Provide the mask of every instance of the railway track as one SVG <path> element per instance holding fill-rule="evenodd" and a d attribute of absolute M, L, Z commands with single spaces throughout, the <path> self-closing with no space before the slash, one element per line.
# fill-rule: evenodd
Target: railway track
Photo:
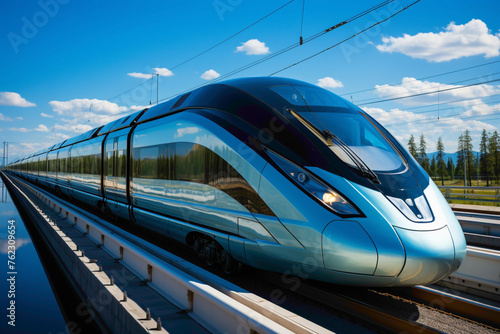
<path fill-rule="evenodd" d="M 491 333 L 496 331 L 494 319 L 500 315 L 499 309 L 485 307 L 472 303 L 457 309 L 452 305 L 458 305 L 453 295 L 442 295 L 438 296 L 423 287 L 419 290 L 374 290 L 355 288 L 337 287 L 322 283 L 299 279 L 288 282 L 281 275 L 258 271 L 257 275 L 252 268 L 252 274 L 242 280 L 248 286 L 254 286 L 256 280 L 260 280 L 277 287 L 287 294 L 298 294 L 306 304 L 302 308 L 308 308 L 313 304 L 318 310 L 325 307 L 342 318 L 346 317 L 355 322 L 359 322 L 371 329 L 379 331 L 418 333 L 458 332 L 471 333 Z M 256 293 L 238 294 L 238 287 L 228 285 L 211 273 L 208 273 L 196 278 L 209 281 L 212 286 L 234 298 L 258 305 L 266 304 L 266 300 L 276 299 L 276 289 L 258 288 Z M 354 328 L 349 325 L 337 325 L 327 329 L 342 333 L 342 328 Z M 192 271 L 193 265 L 182 260 L 176 260 L 177 264 L 182 264 Z M 164 252 L 156 248 L 148 251 Z M 185 253 L 186 249 L 181 247 L 180 253 Z M 233 282 L 240 282 L 242 278 L 236 278 Z M 162 243 L 157 240 L 152 240 L 157 244 Z M 136 237 L 131 241 L 138 242 Z M 443 302 L 446 307 L 442 308 Z"/>
<path fill-rule="evenodd" d="M 315 302 L 342 313 L 378 331 L 413 333 L 491 333 L 500 332 L 497 319 L 500 315 L 500 308 L 476 302 L 459 297 L 455 294 L 442 292 L 438 290 L 426 287 L 376 289 L 341 287 L 305 280 L 296 280 L 292 282 L 278 274 L 266 272 L 258 275 L 271 284 L 300 295 L 304 298 Z"/>

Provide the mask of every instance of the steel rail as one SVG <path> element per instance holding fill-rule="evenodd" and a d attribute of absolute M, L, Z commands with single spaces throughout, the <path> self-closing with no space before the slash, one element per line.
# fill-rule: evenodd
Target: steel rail
<path fill-rule="evenodd" d="M 423 286 L 416 286 L 409 289 L 409 295 L 414 297 L 432 307 L 461 316 L 467 319 L 473 320 L 483 324 L 498 328 L 500 312 L 500 308 L 495 306 L 489 305 L 453 294 L 435 289 L 431 287 Z"/>
<path fill-rule="evenodd" d="M 278 274 L 267 272 L 262 272 L 259 277 L 274 285 L 293 292 L 340 312 L 380 330 L 398 333 L 440 333 L 442 332 L 428 326 L 416 323 L 415 321 L 397 317 L 386 312 L 377 306 L 370 305 L 353 297 L 347 295 L 323 290 L 312 285 L 308 282 L 301 281 L 300 285 L 295 282 L 289 284 L 285 283 Z"/>

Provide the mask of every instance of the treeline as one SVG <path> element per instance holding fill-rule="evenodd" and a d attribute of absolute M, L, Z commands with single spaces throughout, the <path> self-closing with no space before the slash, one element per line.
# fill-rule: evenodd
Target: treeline
<path fill-rule="evenodd" d="M 427 147 L 424 135 L 421 134 L 418 146 L 413 135 L 409 138 L 408 147 L 409 151 L 412 155 L 429 175 L 435 179 L 441 180 L 443 186 L 445 180 L 463 179 L 465 172 L 468 185 L 472 186 L 472 179 L 478 179 L 485 180 L 488 187 L 493 182 L 498 183 L 500 171 L 500 138 L 497 130 L 489 134 L 483 129 L 479 146 L 479 154 L 474 154 L 473 150 L 474 146 L 468 129 L 458 137 L 457 158 L 456 165 L 451 157 L 446 157 L 445 148 L 440 136 L 437 143 L 437 154 L 430 159 L 426 153 Z"/>

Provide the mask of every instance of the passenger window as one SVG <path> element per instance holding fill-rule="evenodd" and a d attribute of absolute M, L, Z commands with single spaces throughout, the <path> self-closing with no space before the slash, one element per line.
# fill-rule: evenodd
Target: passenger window
<path fill-rule="evenodd" d="M 114 151 L 108 151 L 107 154 L 107 172 L 107 176 L 113 176 L 114 168 Z"/>
<path fill-rule="evenodd" d="M 193 182 L 198 183 L 207 183 L 205 175 L 206 174 L 205 161 L 207 153 L 207 149 L 201 145 L 190 143 L 176 143 L 175 162 L 176 180 Z"/>
<path fill-rule="evenodd" d="M 158 166 L 159 146 L 156 145 L 154 146 L 145 147 L 134 149 L 134 177 L 143 178 L 158 179 Z"/>
<path fill-rule="evenodd" d="M 216 153 L 201 145 L 193 143 L 181 142 L 134 148 L 133 153 L 133 178 L 158 179 L 190 182 L 208 185 L 225 193 L 252 212 L 269 215 L 275 215 L 246 180 L 226 161 Z"/>
<path fill-rule="evenodd" d="M 120 177 L 126 177 L 126 150 L 118 150 L 117 153 L 117 176 Z"/>

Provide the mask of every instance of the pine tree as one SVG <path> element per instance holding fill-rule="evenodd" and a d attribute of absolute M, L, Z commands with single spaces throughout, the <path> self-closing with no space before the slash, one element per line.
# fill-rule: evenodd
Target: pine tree
<path fill-rule="evenodd" d="M 426 145 L 425 138 L 423 134 L 421 134 L 420 139 L 420 141 L 418 151 L 418 161 L 425 171 L 429 174 L 430 172 L 430 168 L 429 159 L 426 152 Z"/>
<path fill-rule="evenodd" d="M 488 144 L 488 150 L 489 154 L 487 160 L 487 172 L 490 176 L 495 178 L 498 183 L 499 166 L 500 160 L 500 144 L 499 146 L 500 140 L 499 135 L 497 131 L 494 131 L 492 135 L 489 137 Z"/>
<path fill-rule="evenodd" d="M 416 145 L 414 136 L 412 134 L 411 136 L 408 143 L 408 149 L 411 155 L 418 161 L 418 154 Z"/>
<path fill-rule="evenodd" d="M 437 143 L 437 154 L 436 158 L 437 162 L 437 176 L 438 174 L 441 180 L 442 186 L 444 186 L 444 177 L 447 176 L 447 168 L 446 164 L 444 160 L 445 154 L 444 149 L 444 145 L 440 136 Z"/>
<path fill-rule="evenodd" d="M 476 164 L 475 162 L 476 158 L 473 153 L 473 149 L 472 138 L 470 137 L 469 130 L 467 130 L 462 134 L 460 135 L 458 143 L 458 154 L 457 169 L 464 171 L 464 167 L 465 167 L 467 178 L 469 181 L 469 186 L 471 186 L 471 176 L 475 174 L 476 168 Z"/>
<path fill-rule="evenodd" d="M 455 173 L 455 166 L 452 158 L 450 157 L 448 158 L 447 167 L 447 172 L 453 182 L 454 179 Z"/>
<path fill-rule="evenodd" d="M 489 156 L 488 143 L 489 141 L 487 133 L 485 129 L 483 129 L 480 145 L 479 169 L 481 176 L 482 177 L 486 177 L 487 185 L 488 187 L 489 185 L 489 174 L 487 169 Z"/>
<path fill-rule="evenodd" d="M 437 165 L 435 157 L 433 156 L 431 160 L 430 167 L 430 175 L 434 177 L 437 175 Z"/>

